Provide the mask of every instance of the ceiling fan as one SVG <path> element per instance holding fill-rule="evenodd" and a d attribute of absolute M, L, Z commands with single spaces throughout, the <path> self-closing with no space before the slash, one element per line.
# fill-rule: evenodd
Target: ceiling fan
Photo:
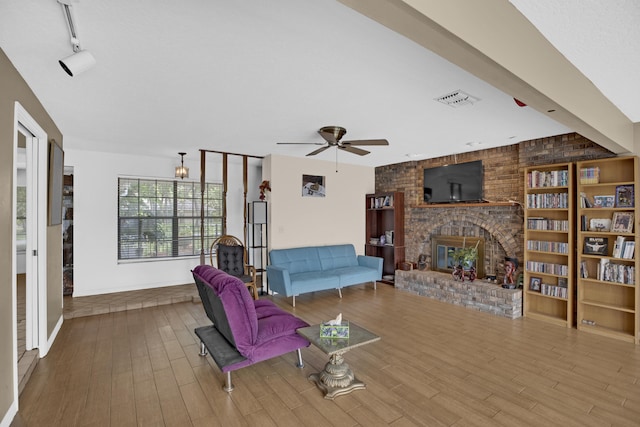
<path fill-rule="evenodd" d="M 345 128 L 337 126 L 326 126 L 319 129 L 318 132 L 326 142 L 327 146 L 322 143 L 277 143 L 280 144 L 287 144 L 318 145 L 325 145 L 307 154 L 307 156 L 314 156 L 334 146 L 338 149 L 362 156 L 369 154 L 370 152 L 363 149 L 357 148 L 354 146 L 386 146 L 390 143 L 385 139 L 361 140 L 341 141 L 341 139 L 347 132 Z"/>

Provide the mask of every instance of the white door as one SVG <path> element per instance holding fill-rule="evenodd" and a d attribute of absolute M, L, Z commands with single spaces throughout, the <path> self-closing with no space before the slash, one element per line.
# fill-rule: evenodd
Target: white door
<path fill-rule="evenodd" d="M 47 135 L 37 123 L 17 102 L 15 112 L 15 135 L 16 145 L 13 152 L 17 153 L 17 137 L 18 133 L 22 134 L 26 140 L 27 213 L 26 218 L 27 237 L 26 244 L 26 345 L 27 351 L 38 347 L 41 358 L 48 353 L 46 303 L 47 299 L 46 290 L 46 235 L 47 213 L 47 164 L 48 148 Z M 14 296 L 16 287 L 14 275 Z M 14 218 L 15 216 L 15 197 L 14 199 Z M 17 156 L 14 153 L 14 165 Z M 16 263 L 14 258 L 14 272 Z"/>

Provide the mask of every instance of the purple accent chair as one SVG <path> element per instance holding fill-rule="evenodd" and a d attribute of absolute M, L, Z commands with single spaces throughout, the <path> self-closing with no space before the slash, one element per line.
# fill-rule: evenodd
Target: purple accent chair
<path fill-rule="evenodd" d="M 296 329 L 309 326 L 306 322 L 279 308 L 270 300 L 253 300 L 245 284 L 239 279 L 209 265 L 198 265 L 192 272 L 205 312 L 213 324 L 196 328 L 195 332 L 201 342 L 201 356 L 206 356 L 208 350 L 220 370 L 227 375 L 224 390 L 228 392 L 233 391 L 230 372 L 293 351 L 297 351 L 297 366 L 301 368 L 303 364 L 300 349 L 310 344 L 306 339 L 296 333 Z"/>

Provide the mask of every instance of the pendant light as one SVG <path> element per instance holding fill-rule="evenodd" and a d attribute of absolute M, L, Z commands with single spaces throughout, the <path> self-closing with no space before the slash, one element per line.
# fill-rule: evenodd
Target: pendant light
<path fill-rule="evenodd" d="M 176 167 L 175 170 L 175 177 L 178 178 L 184 179 L 189 177 L 189 168 L 184 166 L 184 160 L 183 158 L 186 153 L 182 152 L 177 153 L 181 156 L 181 165 Z"/>

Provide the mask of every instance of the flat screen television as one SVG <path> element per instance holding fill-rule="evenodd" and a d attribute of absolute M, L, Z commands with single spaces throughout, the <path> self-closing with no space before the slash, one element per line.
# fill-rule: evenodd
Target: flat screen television
<path fill-rule="evenodd" d="M 424 201 L 427 203 L 448 203 L 471 202 L 479 202 L 483 201 L 483 171 L 482 160 L 476 161 L 424 169 Z"/>

